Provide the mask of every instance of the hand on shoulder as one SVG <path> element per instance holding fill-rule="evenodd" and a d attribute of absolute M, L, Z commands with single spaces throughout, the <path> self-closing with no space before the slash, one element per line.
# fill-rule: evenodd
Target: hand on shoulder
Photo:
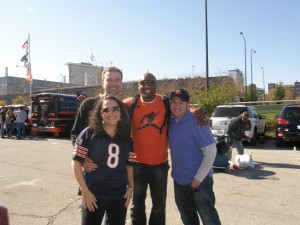
<path fill-rule="evenodd" d="M 200 128 L 201 127 L 209 126 L 211 125 L 211 121 L 206 117 L 206 113 L 203 109 L 199 108 L 197 109 L 195 109 L 193 113 L 194 113 L 194 120 Z"/>

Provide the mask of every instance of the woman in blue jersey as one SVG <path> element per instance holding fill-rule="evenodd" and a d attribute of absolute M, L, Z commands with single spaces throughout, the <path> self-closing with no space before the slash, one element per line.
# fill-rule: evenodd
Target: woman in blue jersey
<path fill-rule="evenodd" d="M 133 169 L 132 165 L 133 157 L 133 151 L 132 142 L 130 136 L 130 118 L 122 102 L 111 95 L 106 95 L 97 105 L 91 115 L 89 122 L 89 127 L 85 128 L 76 139 L 72 163 L 73 172 L 80 187 L 80 191 L 82 195 L 82 225 L 97 225 L 101 224 L 105 211 L 107 214 L 109 224 L 116 225 L 125 225 L 127 207 L 129 206 L 134 188 L 133 183 Z M 97 165 L 97 169 L 92 172 L 82 172 L 82 163 L 87 156 L 93 160 Z"/>

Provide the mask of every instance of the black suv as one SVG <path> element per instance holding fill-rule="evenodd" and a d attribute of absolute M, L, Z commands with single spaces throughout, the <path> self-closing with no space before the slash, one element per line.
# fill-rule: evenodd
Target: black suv
<path fill-rule="evenodd" d="M 275 145 L 278 147 L 282 146 L 284 142 L 300 142 L 300 105 L 287 105 L 289 106 L 284 106 L 281 112 L 279 117 L 277 117 L 276 122 L 276 130 Z"/>

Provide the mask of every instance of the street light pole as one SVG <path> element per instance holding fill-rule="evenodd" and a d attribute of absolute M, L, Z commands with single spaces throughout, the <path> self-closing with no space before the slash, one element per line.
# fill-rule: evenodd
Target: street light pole
<path fill-rule="evenodd" d="M 246 51 L 247 53 L 246 48 L 246 40 L 243 34 L 243 32 L 240 32 L 240 33 L 242 36 L 244 40 L 245 54 L 245 73 L 244 71 L 245 75 L 245 85 L 244 83 L 245 87 L 245 101 L 247 101 L 247 72 L 246 63 L 247 65 L 246 60 L 246 54 L 247 56 Z"/>
<path fill-rule="evenodd" d="M 207 15 L 207 0 L 205 0 L 205 13 L 206 29 L 206 83 L 207 91 L 209 91 L 209 81 L 208 79 L 209 75 L 209 71 L 208 56 L 208 30 Z"/>
<path fill-rule="evenodd" d="M 261 67 L 261 68 L 263 71 L 263 82 L 264 96 L 264 102 L 265 100 L 265 85 L 264 72 L 264 67 Z"/>
<path fill-rule="evenodd" d="M 253 101 L 253 79 L 252 64 L 252 57 L 253 53 L 256 53 L 256 51 L 251 48 L 251 101 Z"/>
<path fill-rule="evenodd" d="M 192 78 L 194 74 L 194 65 L 192 65 Z"/>

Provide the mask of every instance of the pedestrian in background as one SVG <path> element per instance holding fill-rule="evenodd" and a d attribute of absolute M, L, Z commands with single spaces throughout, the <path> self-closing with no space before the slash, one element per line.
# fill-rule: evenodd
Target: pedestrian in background
<path fill-rule="evenodd" d="M 5 123 L 7 108 L 5 107 L 4 106 L 1 110 L 0 115 L 1 131 L 0 130 L 1 134 L 1 138 L 5 138 Z"/>
<path fill-rule="evenodd" d="M 11 129 L 13 129 L 12 122 L 12 117 L 11 119 L 12 111 L 10 110 L 8 110 L 6 114 L 5 122 L 6 132 L 7 138 L 10 138 L 12 135 L 13 130 Z"/>
<path fill-rule="evenodd" d="M 76 91 L 75 95 L 77 99 L 80 103 L 85 99 L 88 98 L 87 94 L 84 92 L 80 91 Z"/>
<path fill-rule="evenodd" d="M 176 204 L 181 216 L 182 221 L 184 225 L 200 225 L 198 213 L 204 225 L 221 225 L 215 205 L 215 196 L 213 190 L 213 174 L 212 167 L 217 151 L 214 139 L 210 129 L 208 126 L 199 127 L 195 121 L 193 113 L 189 109 L 189 96 L 188 92 L 182 89 L 177 89 L 176 91 L 172 91 L 170 95 L 170 107 L 173 116 L 170 121 L 169 132 L 169 141 L 172 164 L 172 170 L 171 175 L 174 180 L 174 191 Z"/>
<path fill-rule="evenodd" d="M 234 146 L 236 147 L 239 156 L 244 154 L 244 147 L 242 141 L 245 139 L 250 139 L 245 134 L 246 127 L 250 122 L 248 118 L 248 114 L 246 111 L 236 117 L 231 119 L 230 123 L 225 127 L 225 129 L 224 133 L 228 135 L 232 141 Z"/>
<path fill-rule="evenodd" d="M 17 127 L 17 135 L 16 139 L 26 138 L 25 127 L 25 122 L 27 118 L 27 114 L 23 108 L 24 107 L 19 107 L 18 109 L 14 110 L 14 112 L 13 113 L 16 119 Z"/>

